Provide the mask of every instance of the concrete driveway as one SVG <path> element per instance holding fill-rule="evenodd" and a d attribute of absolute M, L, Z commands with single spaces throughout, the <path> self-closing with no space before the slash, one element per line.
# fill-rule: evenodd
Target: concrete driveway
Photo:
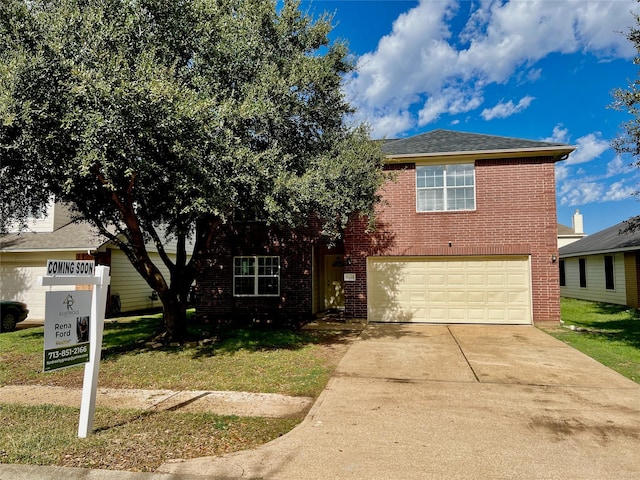
<path fill-rule="evenodd" d="M 203 475 L 213 478 L 324 479 L 640 479 L 640 386 L 533 327 L 477 326 L 369 325 L 344 357 L 335 374 L 303 423 L 290 433 L 258 449 L 217 458 L 206 458 L 163 464 L 161 472 Z"/>

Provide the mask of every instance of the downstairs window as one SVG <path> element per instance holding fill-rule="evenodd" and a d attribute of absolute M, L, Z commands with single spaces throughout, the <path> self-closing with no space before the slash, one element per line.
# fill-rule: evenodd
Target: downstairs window
<path fill-rule="evenodd" d="M 278 296 L 280 292 L 280 272 L 279 257 L 275 256 L 242 256 L 238 257 L 234 257 L 234 275 L 233 292 L 234 296 Z"/>

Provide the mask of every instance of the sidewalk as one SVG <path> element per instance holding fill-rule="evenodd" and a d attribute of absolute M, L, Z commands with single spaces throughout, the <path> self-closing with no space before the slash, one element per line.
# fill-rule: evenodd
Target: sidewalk
<path fill-rule="evenodd" d="M 123 407 L 144 410 L 178 410 L 182 412 L 209 412 L 222 415 L 253 416 L 275 418 L 285 418 L 304 414 L 312 406 L 314 398 L 308 397 L 297 397 L 274 394 L 241 392 L 205 391 L 141 390 L 98 388 L 96 402 L 98 407 L 119 408 Z M 50 386 L 21 386 L 7 385 L 0 388 L 0 397 L 4 403 L 15 403 L 31 405 L 51 404 L 75 407 L 80 407 L 82 390 Z"/>

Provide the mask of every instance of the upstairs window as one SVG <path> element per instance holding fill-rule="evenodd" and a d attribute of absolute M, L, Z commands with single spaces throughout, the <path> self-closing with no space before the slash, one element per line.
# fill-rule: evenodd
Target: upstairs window
<path fill-rule="evenodd" d="M 475 210 L 475 175 L 474 164 L 451 164 L 449 165 L 416 166 L 417 212 Z"/>
<path fill-rule="evenodd" d="M 243 256 L 234 258 L 234 296 L 278 296 L 280 292 L 280 272 L 279 257 L 275 256 Z"/>

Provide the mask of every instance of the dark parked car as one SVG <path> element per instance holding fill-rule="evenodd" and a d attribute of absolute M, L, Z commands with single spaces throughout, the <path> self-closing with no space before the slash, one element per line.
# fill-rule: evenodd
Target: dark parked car
<path fill-rule="evenodd" d="M 21 302 L 13 301 L 8 301 L 2 300 L 0 303 L 0 332 L 9 332 L 15 330 L 16 324 L 26 319 L 29 312 L 27 305 Z"/>

